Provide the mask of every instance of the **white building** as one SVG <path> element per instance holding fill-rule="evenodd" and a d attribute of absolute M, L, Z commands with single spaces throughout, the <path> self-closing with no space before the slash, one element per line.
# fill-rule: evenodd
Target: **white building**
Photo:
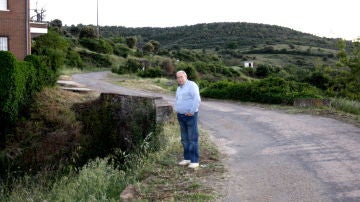
<path fill-rule="evenodd" d="M 252 61 L 244 61 L 244 67 L 252 67 L 253 69 L 254 66 L 254 62 Z"/>

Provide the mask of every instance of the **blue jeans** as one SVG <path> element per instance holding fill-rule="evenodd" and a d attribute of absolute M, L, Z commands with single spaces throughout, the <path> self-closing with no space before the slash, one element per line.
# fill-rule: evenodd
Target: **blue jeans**
<path fill-rule="evenodd" d="M 198 163 L 199 161 L 199 153 L 198 136 L 199 136 L 197 123 L 198 117 L 198 112 L 195 112 L 193 116 L 187 116 L 184 114 L 177 114 L 178 121 L 180 126 L 181 136 L 181 142 L 183 146 L 184 151 L 183 155 L 185 160 L 190 160 L 192 164 L 193 163 Z"/>

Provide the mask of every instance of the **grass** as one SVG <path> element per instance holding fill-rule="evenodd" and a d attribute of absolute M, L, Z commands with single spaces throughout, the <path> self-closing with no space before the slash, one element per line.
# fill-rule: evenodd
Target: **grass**
<path fill-rule="evenodd" d="M 150 199 L 153 201 L 208 201 L 213 200 L 219 195 L 211 186 L 215 183 L 210 182 L 208 178 L 209 174 L 216 176 L 220 179 L 225 171 L 224 167 L 218 160 L 220 155 L 212 143 L 210 142 L 206 133 L 202 131 L 202 137 L 200 141 L 201 153 L 201 168 L 197 170 L 193 170 L 186 167 L 178 166 L 176 164 L 181 158 L 182 149 L 181 149 L 177 125 L 172 125 L 165 127 L 164 132 L 166 136 L 171 137 L 169 146 L 165 149 L 156 161 L 149 162 L 148 166 L 144 167 L 142 171 L 136 173 L 147 173 L 147 177 L 142 181 L 137 183 L 136 186 L 139 191 L 139 199 Z"/>
<path fill-rule="evenodd" d="M 112 68 L 107 68 L 91 67 L 83 67 L 82 69 L 74 67 L 64 67 L 59 70 L 60 75 L 65 75 L 69 76 L 73 74 L 83 73 L 92 72 L 106 71 L 110 71 L 111 69 Z"/>
<path fill-rule="evenodd" d="M 48 176 L 44 177 L 38 176 L 37 177 L 31 176 L 26 176 L 18 180 L 8 196 L 0 195 L 0 200 L 3 201 L 118 201 L 119 191 L 126 186 L 125 181 L 125 173 L 113 169 L 112 166 L 108 165 L 106 159 L 96 159 L 85 166 L 77 173 L 72 172 L 56 179 L 52 179 Z"/>
<path fill-rule="evenodd" d="M 176 90 L 177 85 L 175 81 L 167 78 L 141 78 L 134 75 L 124 74 L 121 75 L 117 74 L 110 74 L 108 81 L 115 84 L 126 87 L 131 88 L 145 90 L 157 93 L 162 93 L 167 94 L 171 92 Z"/>
<path fill-rule="evenodd" d="M 331 105 L 333 108 L 338 109 L 342 111 L 358 115 L 360 116 L 360 102 L 358 101 L 345 99 L 343 98 L 332 98 L 331 101 L 332 104 Z"/>

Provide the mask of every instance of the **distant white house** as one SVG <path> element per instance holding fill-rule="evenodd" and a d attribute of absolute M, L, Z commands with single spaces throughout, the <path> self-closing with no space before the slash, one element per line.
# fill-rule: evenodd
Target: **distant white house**
<path fill-rule="evenodd" d="M 252 61 L 244 61 L 244 67 L 252 67 L 253 69 L 254 66 L 254 62 Z"/>

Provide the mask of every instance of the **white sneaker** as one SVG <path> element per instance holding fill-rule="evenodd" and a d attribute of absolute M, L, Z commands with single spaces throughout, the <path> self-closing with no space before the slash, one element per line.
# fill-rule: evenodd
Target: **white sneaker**
<path fill-rule="evenodd" d="M 193 168 L 194 169 L 199 167 L 199 163 L 190 163 L 188 167 L 191 168 Z"/>
<path fill-rule="evenodd" d="M 179 162 L 178 165 L 185 166 L 190 164 L 192 162 L 189 160 L 183 160 Z"/>

